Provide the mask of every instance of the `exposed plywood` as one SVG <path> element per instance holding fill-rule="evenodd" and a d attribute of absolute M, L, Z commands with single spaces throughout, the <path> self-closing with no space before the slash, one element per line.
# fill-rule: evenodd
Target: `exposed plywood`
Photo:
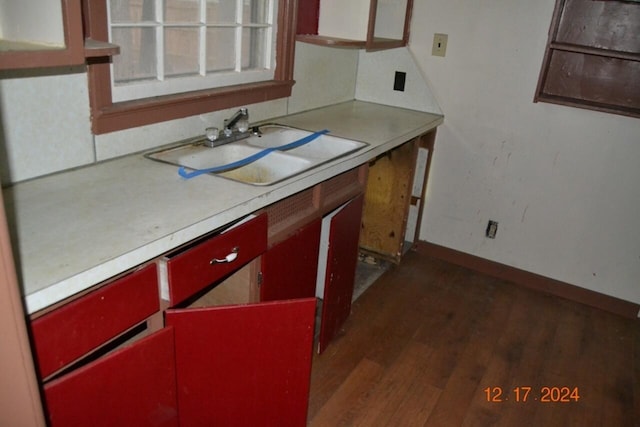
<path fill-rule="evenodd" d="M 189 305 L 192 308 L 198 308 L 224 305 L 243 304 L 259 301 L 259 294 L 257 280 L 258 274 L 260 267 L 260 257 L 258 257 L 227 278 L 208 292 Z"/>
<path fill-rule="evenodd" d="M 407 218 L 411 197 L 415 160 L 418 147 L 417 140 L 412 140 L 393 150 L 377 158 L 369 167 L 369 176 L 365 196 L 365 204 L 360 241 L 360 247 L 364 250 L 398 263 L 401 257 Z"/>

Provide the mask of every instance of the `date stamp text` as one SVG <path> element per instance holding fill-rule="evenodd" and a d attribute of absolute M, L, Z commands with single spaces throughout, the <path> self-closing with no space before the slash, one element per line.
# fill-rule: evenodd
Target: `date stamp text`
<path fill-rule="evenodd" d="M 498 386 L 488 387 L 483 390 L 487 401 L 497 403 L 510 401 L 520 403 L 530 402 L 553 403 L 574 403 L 579 401 L 580 397 L 579 387 L 555 386 L 544 386 L 537 388 L 526 386 L 519 386 L 509 390 L 504 389 Z"/>

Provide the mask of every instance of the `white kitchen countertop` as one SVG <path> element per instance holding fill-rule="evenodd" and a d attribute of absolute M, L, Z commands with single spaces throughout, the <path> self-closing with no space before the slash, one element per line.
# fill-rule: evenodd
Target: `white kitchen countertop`
<path fill-rule="evenodd" d="M 332 135 L 367 142 L 369 147 L 271 186 L 252 186 L 209 175 L 186 180 L 177 175 L 177 167 L 152 161 L 137 154 L 17 184 L 4 190 L 4 196 L 19 277 L 28 313 L 32 314 L 109 278 L 155 258 L 176 247 L 288 196 L 369 161 L 378 155 L 436 127 L 443 122 L 443 116 L 358 101 L 352 101 L 271 120 L 275 122 L 313 131 L 328 128 Z"/>

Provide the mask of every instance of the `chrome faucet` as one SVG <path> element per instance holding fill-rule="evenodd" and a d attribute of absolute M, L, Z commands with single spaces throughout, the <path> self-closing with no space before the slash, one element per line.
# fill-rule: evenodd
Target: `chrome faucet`
<path fill-rule="evenodd" d="M 232 117 L 224 121 L 224 127 L 223 132 L 225 136 L 230 136 L 233 132 L 234 125 L 237 128 L 238 132 L 242 133 L 247 131 L 249 127 L 249 116 L 247 108 L 240 108 Z"/>
<path fill-rule="evenodd" d="M 224 120 L 223 130 L 219 131 L 217 127 L 208 127 L 205 132 L 206 140 L 203 142 L 210 147 L 214 147 L 239 140 L 247 138 L 252 134 L 249 131 L 249 114 L 247 108 L 240 108 L 232 117 Z"/>

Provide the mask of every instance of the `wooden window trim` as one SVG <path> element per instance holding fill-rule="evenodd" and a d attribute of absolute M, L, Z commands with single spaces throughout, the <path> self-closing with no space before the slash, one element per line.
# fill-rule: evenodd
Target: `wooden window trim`
<path fill-rule="evenodd" d="M 116 103 L 112 103 L 110 77 L 110 58 L 88 58 L 88 77 L 91 112 L 92 130 L 94 134 L 101 134 L 190 116 L 232 107 L 267 101 L 290 96 L 293 84 L 293 69 L 295 45 L 295 19 L 297 9 L 295 0 L 279 0 L 278 6 L 276 67 L 274 79 L 269 81 L 157 97 Z M 108 38 L 106 1 L 83 0 L 85 37 L 106 42 Z"/>
<path fill-rule="evenodd" d="M 552 80 L 560 77 L 551 75 L 553 54 L 566 54 L 581 55 L 587 58 L 601 58 L 609 64 L 613 63 L 622 64 L 632 70 L 637 67 L 640 60 L 640 52 L 631 52 L 621 51 L 604 47 L 600 47 L 563 42 L 557 40 L 560 29 L 562 16 L 567 0 L 557 0 L 551 22 L 547 44 L 536 91 L 534 102 L 544 102 L 593 110 L 633 117 L 640 117 L 640 102 L 634 99 L 627 105 L 621 105 L 611 98 L 603 99 L 591 99 L 587 96 L 573 96 L 568 88 L 566 93 L 554 93 L 562 80 Z M 619 88 L 614 74 L 608 74 L 610 83 L 605 88 L 611 88 L 611 92 Z M 588 72 L 594 70 L 585 66 L 583 74 L 579 74 L 581 84 L 588 85 Z M 634 87 L 626 91 L 637 97 L 638 89 L 638 82 L 628 81 L 622 81 Z M 548 90 L 548 85 L 553 86 L 552 90 Z M 608 3 L 617 3 L 615 0 Z M 636 7 L 640 9 L 640 3 Z M 576 81 L 576 77 L 571 77 Z"/>

